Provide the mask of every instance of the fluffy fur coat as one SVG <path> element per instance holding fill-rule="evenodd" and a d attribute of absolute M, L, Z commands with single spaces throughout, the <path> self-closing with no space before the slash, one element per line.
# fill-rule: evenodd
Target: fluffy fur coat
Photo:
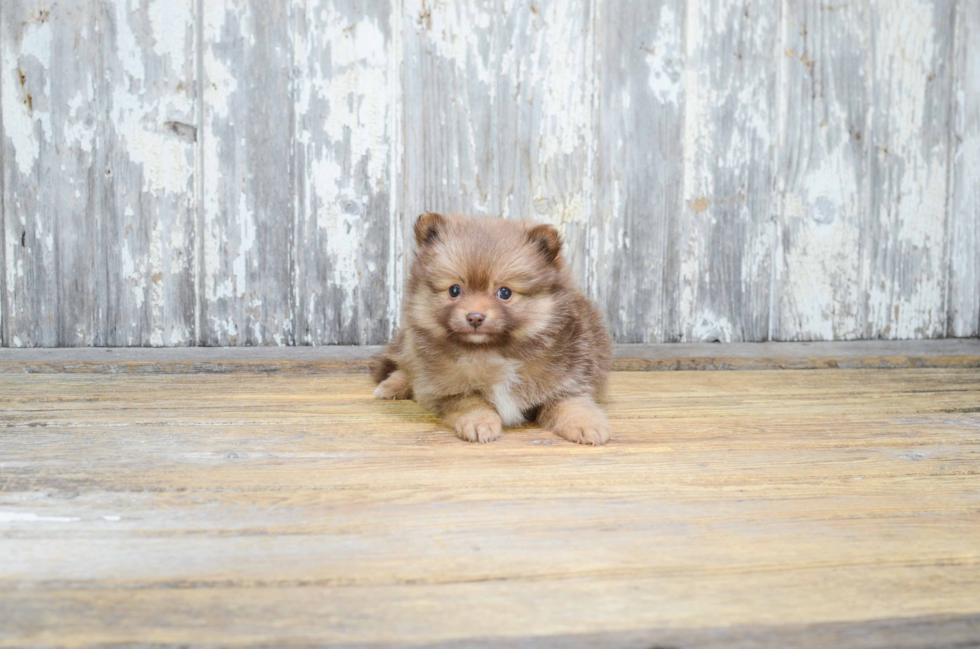
<path fill-rule="evenodd" d="M 415 222 L 416 251 L 405 288 L 402 328 L 378 360 L 375 372 L 377 398 L 400 399 L 412 398 L 439 414 L 462 440 L 488 442 L 500 436 L 503 427 L 532 421 L 574 443 L 604 444 L 610 437 L 608 420 L 598 404 L 603 395 L 611 358 L 611 343 L 601 315 L 576 286 L 564 262 L 560 236 L 552 226 L 506 220 L 426 213 Z"/>

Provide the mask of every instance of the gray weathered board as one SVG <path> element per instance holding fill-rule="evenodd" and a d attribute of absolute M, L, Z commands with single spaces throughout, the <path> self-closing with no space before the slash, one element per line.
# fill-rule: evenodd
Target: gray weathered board
<path fill-rule="evenodd" d="M 571 265 L 586 290 L 603 308 L 618 342 L 813 340 L 976 336 L 980 322 L 980 0 L 534 0 L 3 0 L 0 4 L 0 336 L 7 347 L 368 344 L 383 343 L 397 323 L 413 218 L 425 209 L 552 221 L 564 231 Z"/>

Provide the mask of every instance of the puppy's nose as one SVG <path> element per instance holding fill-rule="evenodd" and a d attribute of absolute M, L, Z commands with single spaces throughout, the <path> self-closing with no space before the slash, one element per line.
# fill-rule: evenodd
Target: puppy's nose
<path fill-rule="evenodd" d="M 469 324 L 475 328 L 478 328 L 484 321 L 486 317 L 485 314 L 475 312 L 467 314 L 466 318 Z"/>

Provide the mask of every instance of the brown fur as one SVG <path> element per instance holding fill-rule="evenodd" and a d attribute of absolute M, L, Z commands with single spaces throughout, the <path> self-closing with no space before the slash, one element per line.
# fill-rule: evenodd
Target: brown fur
<path fill-rule="evenodd" d="M 440 415 L 462 440 L 488 442 L 499 437 L 502 427 L 536 417 L 539 424 L 568 440 L 586 444 L 604 444 L 609 438 L 609 423 L 596 402 L 602 399 L 611 359 L 611 342 L 599 311 L 580 293 L 563 261 L 561 237 L 553 227 L 505 220 L 427 213 L 419 217 L 415 229 L 417 248 L 405 289 L 403 327 L 378 360 L 374 373 L 377 398 L 413 398 Z M 475 329 L 467 319 L 467 313 L 484 313 L 486 319 Z M 514 293 L 508 301 L 498 297 L 497 291 L 505 286 Z M 452 297 L 448 291 L 454 285 L 461 286 L 460 296 Z"/>

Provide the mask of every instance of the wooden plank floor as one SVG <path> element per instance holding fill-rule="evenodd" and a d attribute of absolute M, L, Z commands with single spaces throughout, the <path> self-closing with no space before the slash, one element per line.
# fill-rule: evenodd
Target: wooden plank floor
<path fill-rule="evenodd" d="M 935 369 L 615 373 L 609 412 L 616 436 L 605 448 L 578 447 L 532 427 L 511 431 L 493 445 L 465 445 L 414 402 L 375 402 L 366 375 L 1 375 L 0 380 L 0 647 L 31 645 L 100 646 L 121 643 L 227 646 L 405 645 L 546 646 L 970 646 L 980 638 L 980 369 Z"/>

